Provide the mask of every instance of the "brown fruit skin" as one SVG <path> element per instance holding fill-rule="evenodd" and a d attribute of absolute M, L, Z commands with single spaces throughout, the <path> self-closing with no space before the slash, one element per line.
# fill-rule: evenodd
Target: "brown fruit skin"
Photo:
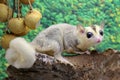
<path fill-rule="evenodd" d="M 10 41 L 14 39 L 15 37 L 16 39 L 16 36 L 11 34 L 6 34 L 2 37 L 1 42 L 1 44 L 2 48 L 7 49 L 9 48 L 9 45 Z"/>
<path fill-rule="evenodd" d="M 21 33 L 15 35 L 18 36 L 23 36 L 27 34 L 30 30 L 28 27 L 25 27 L 25 31 Z"/>
<path fill-rule="evenodd" d="M 8 23 L 8 26 L 12 33 L 17 34 L 19 34 L 25 31 L 24 19 L 22 18 L 11 18 Z"/>
<path fill-rule="evenodd" d="M 25 4 L 29 4 L 29 1 L 27 0 L 20 0 L 21 2 L 21 3 Z M 36 0 L 30 0 L 31 4 Z"/>
<path fill-rule="evenodd" d="M 0 22 L 6 22 L 8 18 L 11 18 L 12 16 L 12 9 L 7 6 L 4 4 L 0 3 Z"/>
<path fill-rule="evenodd" d="M 0 0 L 0 3 L 2 3 L 6 4 L 7 2 L 7 0 Z"/>
<path fill-rule="evenodd" d="M 41 13 L 38 11 L 33 9 L 33 10 L 30 11 L 26 14 L 25 19 L 25 25 L 29 27 L 31 29 L 35 29 L 37 24 L 42 17 Z"/>

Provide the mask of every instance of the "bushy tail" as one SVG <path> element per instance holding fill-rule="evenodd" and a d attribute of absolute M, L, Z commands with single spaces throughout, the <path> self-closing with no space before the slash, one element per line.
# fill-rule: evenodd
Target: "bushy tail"
<path fill-rule="evenodd" d="M 32 67 L 32 66 L 34 63 L 36 59 L 35 54 L 35 49 L 23 38 L 20 37 L 16 38 L 10 42 L 10 46 L 8 50 L 6 52 L 5 58 L 6 58 L 9 64 L 17 68 L 28 68 Z"/>

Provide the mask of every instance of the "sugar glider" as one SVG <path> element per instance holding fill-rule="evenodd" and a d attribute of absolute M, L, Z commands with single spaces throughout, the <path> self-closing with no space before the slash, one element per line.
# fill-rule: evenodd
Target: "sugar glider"
<path fill-rule="evenodd" d="M 54 56 L 54 58 L 60 60 L 62 62 L 66 63 L 71 64 L 68 60 L 64 59 L 61 54 L 64 50 L 65 51 L 69 53 L 71 52 L 76 54 L 80 54 L 85 51 L 89 49 L 89 48 L 98 44 L 103 40 L 103 36 L 104 26 L 103 24 L 99 25 L 94 25 L 86 27 L 84 27 L 80 25 L 76 26 L 65 23 L 60 23 L 62 24 L 56 24 L 49 27 L 38 34 L 32 42 L 28 43 L 25 39 L 20 37 L 16 38 L 10 42 L 10 46 L 8 50 L 6 52 L 6 56 L 5 56 L 9 64 L 15 66 L 17 68 L 30 68 L 34 63 L 36 59 L 35 54 L 36 56 L 36 52 L 44 53 L 50 55 Z"/>

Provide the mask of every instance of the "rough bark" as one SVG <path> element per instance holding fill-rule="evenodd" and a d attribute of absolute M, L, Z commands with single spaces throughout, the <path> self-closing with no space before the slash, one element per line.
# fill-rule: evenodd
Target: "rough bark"
<path fill-rule="evenodd" d="M 68 64 L 62 63 L 59 61 L 55 61 L 53 57 L 42 54 L 37 55 L 37 59 L 35 63 L 31 68 L 27 69 L 16 69 L 15 67 L 11 66 L 8 67 L 7 72 L 9 76 L 9 77 L 4 80 L 120 80 L 120 52 L 110 49 L 109 49 L 101 53 L 97 54 L 99 53 L 96 51 L 92 51 L 90 55 L 86 54 L 78 55 L 79 56 L 68 57 L 64 57 L 67 59 L 76 66 L 74 67 L 73 67 Z"/>

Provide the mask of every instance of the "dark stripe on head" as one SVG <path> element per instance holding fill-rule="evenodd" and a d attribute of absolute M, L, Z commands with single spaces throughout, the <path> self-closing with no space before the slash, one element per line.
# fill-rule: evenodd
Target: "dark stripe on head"
<path fill-rule="evenodd" d="M 91 26 L 94 31 L 96 32 L 96 27 L 93 25 Z"/>

